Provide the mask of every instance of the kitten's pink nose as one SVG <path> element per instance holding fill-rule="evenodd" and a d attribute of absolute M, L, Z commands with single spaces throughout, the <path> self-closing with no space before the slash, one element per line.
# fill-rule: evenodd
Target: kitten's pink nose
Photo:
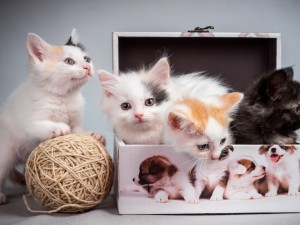
<path fill-rule="evenodd" d="M 84 68 L 83 69 L 87 70 L 89 74 L 91 70 L 90 66 L 86 65 L 82 67 Z"/>
<path fill-rule="evenodd" d="M 136 118 L 140 120 L 143 118 L 143 114 L 135 114 L 135 118 Z"/>

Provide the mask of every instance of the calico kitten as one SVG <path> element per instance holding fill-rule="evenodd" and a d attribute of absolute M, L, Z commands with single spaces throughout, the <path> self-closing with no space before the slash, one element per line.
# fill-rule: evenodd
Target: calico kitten
<path fill-rule="evenodd" d="M 168 110 L 165 128 L 166 138 L 174 147 L 177 152 L 187 154 L 191 156 L 197 165 L 191 171 L 198 198 L 206 188 L 210 193 L 212 200 L 219 200 L 223 199 L 224 188 L 219 185 L 225 175 L 227 169 L 229 157 L 234 148 L 225 147 L 231 143 L 231 135 L 229 130 L 230 114 L 242 99 L 243 95 L 240 93 L 231 93 L 221 96 L 211 96 L 200 99 L 194 99 L 188 98 L 178 102 Z"/>
<path fill-rule="evenodd" d="M 66 45 L 60 46 L 53 46 L 47 43 L 41 38 L 35 34 L 29 33 L 27 39 L 27 47 L 29 55 L 29 61 L 30 79 L 14 91 L 0 110 L 0 204 L 6 203 L 6 197 L 3 193 L 3 188 L 5 180 L 10 173 L 15 178 L 20 178 L 20 174 L 14 168 L 16 164 L 24 162 L 32 150 L 42 141 L 62 135 L 73 133 L 83 132 L 81 125 L 84 103 L 84 99 L 80 92 L 80 87 L 87 82 L 93 72 L 93 64 L 89 56 L 87 55 L 79 41 L 76 31 L 74 29 Z M 105 141 L 101 136 L 90 133 L 101 141 Z"/>
<path fill-rule="evenodd" d="M 170 103 L 187 96 L 194 97 L 213 95 L 221 95 L 227 93 L 228 88 L 216 79 L 207 77 L 201 73 L 196 73 L 174 76 L 170 76 L 170 67 L 167 58 L 162 58 L 149 70 L 134 71 L 126 73 L 122 73 L 118 76 L 109 73 L 105 71 L 99 71 L 98 73 L 101 85 L 104 91 L 103 102 L 103 109 L 112 123 L 117 135 L 124 141 L 129 144 L 158 144 L 163 143 L 163 114 L 166 106 Z"/>
<path fill-rule="evenodd" d="M 290 67 L 276 70 L 265 76 L 263 76 L 259 79 L 246 90 L 244 98 L 234 116 L 231 125 L 232 132 L 234 136 L 235 143 L 240 144 L 292 144 L 296 142 L 296 130 L 300 128 L 300 83 L 294 80 L 293 79 L 293 69 Z"/>

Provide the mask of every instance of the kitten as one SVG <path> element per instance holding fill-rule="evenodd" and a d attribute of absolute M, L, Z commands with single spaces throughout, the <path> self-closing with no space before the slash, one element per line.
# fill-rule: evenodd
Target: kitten
<path fill-rule="evenodd" d="M 134 71 L 126 73 L 122 73 L 118 76 L 109 73 L 105 71 L 99 71 L 98 73 L 101 85 L 104 91 L 103 102 L 102 106 L 104 110 L 116 131 L 117 135 L 125 142 L 129 144 L 158 144 L 163 143 L 163 114 L 165 109 L 168 104 L 186 96 L 194 97 L 212 95 L 221 95 L 227 93 L 228 89 L 222 83 L 215 79 L 204 76 L 202 73 L 196 73 L 174 76 L 170 76 L 170 67 L 167 58 L 161 58 L 151 69 L 147 70 Z"/>
<path fill-rule="evenodd" d="M 35 34 L 29 33 L 27 39 L 27 47 L 29 55 L 29 61 L 30 79 L 14 91 L 0 110 L 0 204 L 6 203 L 6 197 L 3 192 L 3 187 L 7 176 L 11 173 L 12 178 L 18 178 L 20 174 L 14 169 L 15 165 L 25 161 L 32 150 L 42 141 L 62 135 L 73 133 L 83 132 L 81 125 L 84 103 L 84 99 L 80 92 L 80 87 L 87 82 L 93 72 L 93 64 L 90 58 L 85 52 L 83 46 L 80 44 L 75 28 L 65 46 L 53 46 L 47 43 L 41 38 Z M 104 138 L 94 133 L 90 134 L 104 142 Z"/>
<path fill-rule="evenodd" d="M 235 143 L 240 144 L 270 144 L 274 143 L 281 144 L 295 144 L 297 136 L 295 131 L 300 128 L 300 83 L 294 80 L 293 79 L 293 69 L 289 67 L 273 71 L 268 75 L 267 75 L 260 78 L 246 90 L 244 98 L 234 116 L 234 119 L 231 125 L 232 132 L 234 136 Z"/>
<path fill-rule="evenodd" d="M 187 98 L 175 104 L 168 110 L 165 129 L 166 138 L 174 147 L 177 152 L 187 154 L 193 157 L 192 161 L 195 161 L 196 165 L 191 172 L 198 198 L 206 188 L 211 195 L 211 200 L 219 200 L 223 199 L 224 188 L 219 185 L 225 175 L 228 164 L 228 160 L 233 148 L 225 147 L 231 144 L 231 135 L 229 130 L 230 114 L 242 99 L 243 95 L 240 93 L 231 93 L 220 96 L 211 96 L 199 99 L 191 98 Z"/>

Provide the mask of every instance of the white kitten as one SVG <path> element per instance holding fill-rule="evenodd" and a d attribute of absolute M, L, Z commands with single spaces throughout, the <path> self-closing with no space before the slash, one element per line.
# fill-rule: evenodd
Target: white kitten
<path fill-rule="evenodd" d="M 228 88 L 215 79 L 207 77 L 200 73 L 195 73 L 176 76 L 170 76 L 170 67 L 167 58 L 162 58 L 149 70 L 143 70 L 136 72 L 122 73 L 118 76 L 109 73 L 105 71 L 98 71 L 100 82 L 104 91 L 103 104 L 103 109 L 112 123 L 118 136 L 128 144 L 159 144 L 164 142 L 163 131 L 163 115 L 166 108 L 170 103 L 187 96 L 191 97 L 195 97 L 211 95 L 221 95 L 227 93 Z"/>
<path fill-rule="evenodd" d="M 6 202 L 6 197 L 3 193 L 2 189 L 7 176 L 12 172 L 12 175 L 17 175 L 13 167 L 17 164 L 25 161 L 32 150 L 42 141 L 62 135 L 77 132 L 82 132 L 81 124 L 84 104 L 84 100 L 80 92 L 80 88 L 89 78 L 93 72 L 93 65 L 90 59 L 83 50 L 83 46 L 79 43 L 75 28 L 65 46 L 53 46 L 47 43 L 41 38 L 34 34 L 28 34 L 27 45 L 29 56 L 30 79 L 16 90 L 8 99 L 1 109 L 0 116 L 0 204 Z"/>

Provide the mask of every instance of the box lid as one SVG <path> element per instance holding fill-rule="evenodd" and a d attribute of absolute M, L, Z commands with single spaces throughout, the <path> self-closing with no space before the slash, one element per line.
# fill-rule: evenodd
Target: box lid
<path fill-rule="evenodd" d="M 215 76 L 220 77 L 235 90 L 240 91 L 244 91 L 253 80 L 260 75 L 271 71 L 281 66 L 281 35 L 277 33 L 214 33 L 165 32 L 113 32 L 113 69 L 115 74 L 129 70 L 135 70 L 140 68 L 145 65 L 150 65 L 163 56 L 168 56 L 174 73 L 175 74 L 189 73 L 199 71 L 206 71 L 209 76 Z"/>

